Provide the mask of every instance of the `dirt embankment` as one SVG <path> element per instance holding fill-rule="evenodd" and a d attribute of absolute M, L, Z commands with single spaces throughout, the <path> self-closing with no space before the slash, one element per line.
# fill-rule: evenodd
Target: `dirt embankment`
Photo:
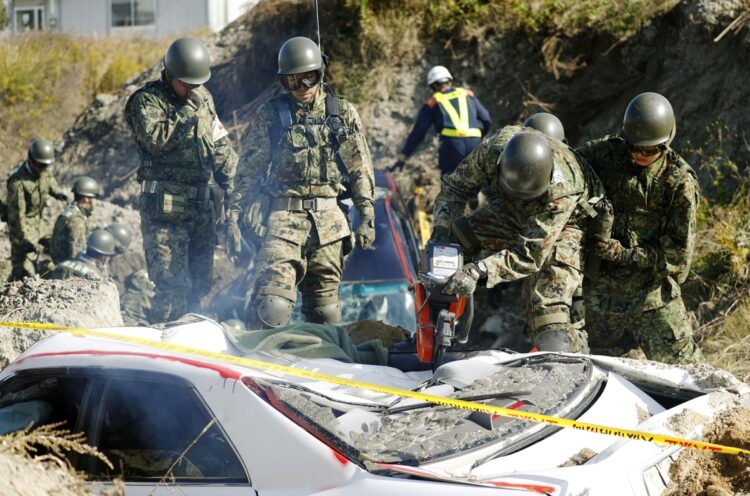
<path fill-rule="evenodd" d="M 37 278 L 27 278 L 22 281 L 4 284 L 0 289 L 0 322 L 26 322 L 47 323 L 78 327 L 90 328 L 119 326 L 124 325 L 119 310 L 119 295 L 114 282 L 93 281 L 82 279 L 73 279 L 62 281 L 54 281 Z M 47 335 L 45 331 L 0 327 L 0 369 L 13 360 L 29 346 Z"/>
<path fill-rule="evenodd" d="M 727 455 L 695 450 L 684 450 L 670 469 L 671 482 L 663 496 L 726 496 L 750 494 L 750 455 Z M 750 450 L 750 408 L 739 407 L 721 415 L 707 428 L 703 441 Z"/>

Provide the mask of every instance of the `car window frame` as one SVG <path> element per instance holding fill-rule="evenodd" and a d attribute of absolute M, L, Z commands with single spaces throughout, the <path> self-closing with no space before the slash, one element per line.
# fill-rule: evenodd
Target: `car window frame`
<path fill-rule="evenodd" d="M 94 367 L 53 367 L 23 370 L 17 372 L 0 382 L 0 388 L 10 381 L 37 377 L 41 379 L 59 377 L 70 377 L 75 376 L 87 378 L 87 382 L 81 401 L 81 406 L 75 428 L 75 432 L 83 432 L 86 436 L 87 444 L 98 445 L 102 421 L 101 414 L 106 397 L 104 393 L 107 383 L 114 379 L 127 379 L 176 385 L 186 388 L 207 416 L 221 432 L 229 448 L 239 463 L 245 476 L 245 481 L 231 481 L 211 479 L 177 479 L 176 485 L 197 486 L 215 483 L 227 487 L 245 487 L 252 488 L 252 480 L 245 462 L 231 438 L 222 424 L 193 383 L 183 377 L 168 373 L 121 368 Z M 97 460 L 92 457 L 86 457 L 72 452 L 70 460 L 76 469 L 84 472 L 88 480 L 95 483 L 111 483 L 111 478 L 97 477 L 94 472 Z M 154 479 L 123 479 L 124 484 L 157 484 Z M 97 422 L 99 431 L 95 429 Z"/>

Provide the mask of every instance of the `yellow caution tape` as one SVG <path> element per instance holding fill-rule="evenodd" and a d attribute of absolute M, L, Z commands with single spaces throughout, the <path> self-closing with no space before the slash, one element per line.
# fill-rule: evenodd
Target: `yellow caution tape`
<path fill-rule="evenodd" d="M 663 445 L 735 455 L 750 455 L 750 450 L 676 437 L 582 422 L 574 420 L 521 411 L 453 398 L 449 398 L 329 375 L 237 356 L 227 355 L 185 346 L 82 328 L 51 324 L 20 322 L 0 322 L 0 327 L 43 330 L 58 332 L 68 332 L 76 336 L 92 336 L 109 340 L 133 344 L 217 360 L 259 370 L 276 372 L 357 389 L 366 390 L 412 399 L 434 404 L 552 425 L 557 427 L 574 429 L 607 435 L 630 440 L 644 441 Z"/>

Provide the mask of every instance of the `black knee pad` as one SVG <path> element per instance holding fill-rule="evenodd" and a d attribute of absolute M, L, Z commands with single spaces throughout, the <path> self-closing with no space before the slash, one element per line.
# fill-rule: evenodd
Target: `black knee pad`
<path fill-rule="evenodd" d="M 256 323 L 251 327 L 258 328 L 276 328 L 285 325 L 289 320 L 294 309 L 295 303 L 283 297 L 272 295 L 260 295 L 255 299 L 254 310 Z"/>
<path fill-rule="evenodd" d="M 321 324 L 333 324 L 338 323 L 341 319 L 341 308 L 339 302 L 336 302 L 310 308 L 303 308 L 306 322 Z"/>
<path fill-rule="evenodd" d="M 534 340 L 535 347 L 540 351 L 563 352 L 571 352 L 573 345 L 572 341 L 566 329 L 555 326 L 549 326 L 551 327 L 544 328 L 537 333 Z"/>

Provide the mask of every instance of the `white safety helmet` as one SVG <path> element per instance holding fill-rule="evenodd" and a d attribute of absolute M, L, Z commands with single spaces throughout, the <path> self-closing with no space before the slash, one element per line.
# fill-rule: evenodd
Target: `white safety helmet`
<path fill-rule="evenodd" d="M 450 81 L 453 79 L 451 74 L 447 68 L 443 66 L 434 66 L 428 71 L 427 76 L 427 85 L 429 86 L 436 83 L 442 83 Z"/>

